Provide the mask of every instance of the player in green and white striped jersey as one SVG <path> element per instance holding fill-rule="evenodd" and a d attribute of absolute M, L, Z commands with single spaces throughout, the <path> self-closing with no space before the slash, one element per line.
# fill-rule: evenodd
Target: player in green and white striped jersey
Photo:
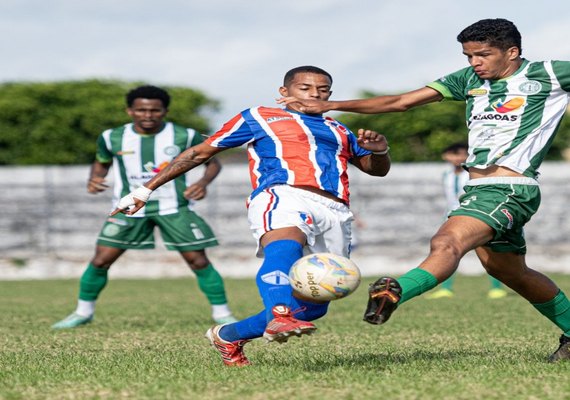
<path fill-rule="evenodd" d="M 332 110 L 367 113 L 402 112 L 413 107 L 446 99 L 466 101 L 466 120 L 469 131 L 469 156 L 465 165 L 471 174 L 458 208 L 454 211 L 432 239 L 430 255 L 416 268 L 411 270 L 398 279 L 383 276 L 369 288 L 370 296 L 364 318 L 367 322 L 378 324 L 386 322 L 398 305 L 431 289 L 446 279 L 457 269 L 460 259 L 473 248 L 487 272 L 517 292 L 562 330 L 559 348 L 551 355 L 550 360 L 570 359 L 570 302 L 564 293 L 546 276 L 529 268 L 525 260 L 526 246 L 522 229 L 537 210 L 540 203 L 540 193 L 537 180 L 538 170 L 553 140 L 561 120 L 567 108 L 570 89 L 570 61 L 550 61 L 532 62 L 522 58 L 521 35 L 513 23 L 504 19 L 484 19 L 464 29 L 457 37 L 470 66 L 443 77 L 425 87 L 404 94 L 345 101 L 323 101 L 283 98 L 278 101 L 305 113 L 321 113 Z"/>
<path fill-rule="evenodd" d="M 228 306 L 223 281 L 207 257 L 205 248 L 218 245 L 216 237 L 207 223 L 191 209 L 191 201 L 205 198 L 207 185 L 217 176 L 221 169 L 219 162 L 214 158 L 207 162 L 203 177 L 192 183 L 188 175 L 182 175 L 155 191 L 144 209 L 134 216 L 119 215 L 107 218 L 98 238 L 95 255 L 81 278 L 78 304 L 75 312 L 52 326 L 55 329 L 73 328 L 90 322 L 93 318 L 97 298 L 106 285 L 109 267 L 128 249 L 154 249 L 154 227 L 159 228 L 167 249 L 178 251 L 196 275 L 199 287 L 212 305 L 212 317 L 218 323 L 236 322 Z M 127 111 L 133 122 L 104 132 L 98 138 L 96 159 L 92 166 L 87 191 L 94 194 L 107 189 L 105 178 L 113 164 L 114 181 L 113 210 L 120 198 L 150 179 L 182 151 L 203 141 L 202 136 L 192 129 L 182 127 L 164 120 L 167 113 L 170 100 L 169 94 L 162 89 L 152 86 L 141 86 L 127 93 Z"/>

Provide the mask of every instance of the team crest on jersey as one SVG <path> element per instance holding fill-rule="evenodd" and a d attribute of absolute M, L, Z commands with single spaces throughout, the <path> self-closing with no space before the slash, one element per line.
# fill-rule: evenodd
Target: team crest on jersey
<path fill-rule="evenodd" d="M 164 154 L 173 157 L 177 156 L 181 151 L 180 147 L 176 145 L 172 145 L 164 148 Z"/>
<path fill-rule="evenodd" d="M 152 162 L 148 162 L 145 164 L 144 165 L 144 169 L 148 172 L 152 172 L 157 173 L 159 172 L 166 167 L 169 163 L 165 161 L 166 162 L 161 163 L 160 165 L 156 166 Z"/>
<path fill-rule="evenodd" d="M 335 120 L 328 117 L 324 120 L 326 125 L 335 129 L 339 132 L 345 135 L 349 134 L 348 133 L 348 129 L 343 125 L 339 122 Z"/>
<path fill-rule="evenodd" d="M 534 80 L 529 80 L 524 82 L 519 85 L 519 90 L 523 93 L 527 94 L 528 95 L 532 95 L 537 93 L 541 91 L 543 85 L 539 82 Z"/>
<path fill-rule="evenodd" d="M 277 122 L 285 120 L 294 120 L 294 118 L 289 116 L 282 116 L 278 117 L 271 117 L 266 119 L 266 122 L 269 123 Z"/>

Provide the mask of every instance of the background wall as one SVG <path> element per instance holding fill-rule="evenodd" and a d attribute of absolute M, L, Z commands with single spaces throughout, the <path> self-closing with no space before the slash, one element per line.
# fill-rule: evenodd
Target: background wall
<path fill-rule="evenodd" d="M 98 232 L 111 206 L 111 191 L 97 195 L 89 195 L 85 189 L 89 166 L 74 167 L 0 167 L 0 180 L 4 183 L 0 213 L 0 279 L 54 278 L 79 276 L 92 255 Z M 366 276 L 387 272 L 397 274 L 417 265 L 428 252 L 430 238 L 444 219 L 445 204 L 441 184 L 441 175 L 445 167 L 443 163 L 395 164 L 386 178 L 370 177 L 355 170 L 351 171 L 352 208 L 360 220 L 356 232 L 358 246 L 352 256 Z M 208 198 L 196 204 L 196 210 L 211 224 L 222 245 L 207 251 L 222 274 L 230 276 L 253 276 L 260 262 L 253 257 L 255 245 L 248 228 L 245 200 L 251 190 L 246 164 L 225 164 L 222 173 L 210 187 Z M 543 197 L 541 208 L 526 228 L 529 266 L 548 271 L 570 271 L 570 221 L 567 215 L 567 202 L 570 197 L 570 169 L 568 163 L 545 163 L 540 180 Z M 156 251 L 129 251 L 114 265 L 110 274 L 120 277 L 184 276 L 189 273 L 176 252 L 166 252 L 160 243 Z M 483 273 L 474 255 L 468 255 L 460 267 L 460 272 L 470 274 Z M 202 169 L 193 173 L 201 175 Z"/>

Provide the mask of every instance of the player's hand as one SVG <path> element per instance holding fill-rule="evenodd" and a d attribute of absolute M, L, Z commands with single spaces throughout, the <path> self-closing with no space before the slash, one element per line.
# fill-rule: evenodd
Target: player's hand
<path fill-rule="evenodd" d="M 143 207 L 145 206 L 152 192 L 153 191 L 143 186 L 141 186 L 122 198 L 117 205 L 117 208 L 110 213 L 111 216 L 118 214 L 119 212 L 123 213 L 127 215 L 133 215 Z"/>
<path fill-rule="evenodd" d="M 387 140 L 384 135 L 383 135 L 371 130 L 359 129 L 357 133 L 357 143 L 363 148 L 370 151 L 375 152 L 385 152 L 388 148 L 388 144 Z"/>
<path fill-rule="evenodd" d="M 206 186 L 198 183 L 194 183 L 186 188 L 183 194 L 186 199 L 191 200 L 199 200 L 203 199 L 206 195 L 207 193 Z"/>
<path fill-rule="evenodd" d="M 105 191 L 105 190 L 109 188 L 109 186 L 107 185 L 104 177 L 94 177 L 90 178 L 87 185 L 87 189 L 88 193 L 94 194 Z"/>
<path fill-rule="evenodd" d="M 289 96 L 291 97 L 283 97 L 276 100 L 277 104 L 282 104 L 295 111 L 308 114 L 321 114 L 325 112 L 330 111 L 329 103 L 325 101 L 320 100 L 306 99 L 300 99 L 295 97 Z"/>

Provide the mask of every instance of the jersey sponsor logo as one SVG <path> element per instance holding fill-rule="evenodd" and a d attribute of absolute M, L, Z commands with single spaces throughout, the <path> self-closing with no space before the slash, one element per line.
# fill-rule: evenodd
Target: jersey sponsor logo
<path fill-rule="evenodd" d="M 542 89 L 542 85 L 540 82 L 533 80 L 529 80 L 524 82 L 519 85 L 519 90 L 524 93 L 530 95 L 535 94 L 541 91 Z"/>
<path fill-rule="evenodd" d="M 290 285 L 290 282 L 288 277 L 284 272 L 277 270 L 273 271 L 265 274 L 261 276 L 261 280 L 266 283 L 273 285 Z"/>
<path fill-rule="evenodd" d="M 516 110 L 522 107 L 525 103 L 525 99 L 522 97 L 515 97 L 503 103 L 500 99 L 491 105 L 494 110 L 502 114 L 511 112 Z"/>
<path fill-rule="evenodd" d="M 512 216 L 508 210 L 506 209 L 501 209 L 500 211 L 507 217 L 508 221 L 509 221 L 507 225 L 507 229 L 511 229 L 513 225 L 514 220 Z"/>
<path fill-rule="evenodd" d="M 152 172 L 157 173 L 159 172 L 167 166 L 170 163 L 165 161 L 158 166 L 155 166 L 154 163 L 150 162 L 148 162 L 143 166 L 146 171 L 148 172 Z"/>
<path fill-rule="evenodd" d="M 123 151 L 119 151 L 118 150 L 117 155 L 123 156 L 124 155 L 130 155 L 135 154 L 135 151 L 133 150 L 121 150 Z"/>
<path fill-rule="evenodd" d="M 491 114 L 479 114 L 472 117 L 474 121 L 484 120 L 505 121 L 512 122 L 517 121 L 518 117 L 518 115 L 511 115 Z"/>
<path fill-rule="evenodd" d="M 279 117 L 271 117 L 266 119 L 266 121 L 269 125 L 269 123 L 277 122 L 285 120 L 294 120 L 294 118 L 289 116 L 281 116 Z"/>
<path fill-rule="evenodd" d="M 172 145 L 164 148 L 163 152 L 167 155 L 173 157 L 177 156 L 181 151 L 180 147 L 176 145 Z"/>
<path fill-rule="evenodd" d="M 482 96 L 487 94 L 488 93 L 487 89 L 481 88 L 475 88 L 477 89 L 472 89 L 467 92 L 468 95 L 473 96 Z"/>

